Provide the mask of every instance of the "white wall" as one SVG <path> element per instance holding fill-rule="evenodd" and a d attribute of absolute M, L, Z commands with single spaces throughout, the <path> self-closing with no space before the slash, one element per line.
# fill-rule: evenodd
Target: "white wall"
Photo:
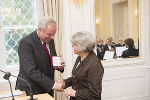
<path fill-rule="evenodd" d="M 148 100 L 150 99 L 149 88 L 149 74 L 146 68 L 146 65 L 136 65 L 132 66 L 127 66 L 112 68 L 105 68 L 105 72 L 103 81 L 103 85 L 102 100 Z"/>

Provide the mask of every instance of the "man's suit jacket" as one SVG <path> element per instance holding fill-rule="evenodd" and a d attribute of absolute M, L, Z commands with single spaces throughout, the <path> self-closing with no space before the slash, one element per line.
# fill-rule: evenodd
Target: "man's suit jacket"
<path fill-rule="evenodd" d="M 18 76 L 28 81 L 31 86 L 33 94 L 48 93 L 52 93 L 52 88 L 55 82 L 54 79 L 54 69 L 50 64 L 48 60 L 47 54 L 46 53 L 41 42 L 39 37 L 38 36 L 36 31 L 35 31 L 23 38 L 21 40 L 19 44 L 18 51 L 20 64 L 20 68 Z M 19 89 L 23 91 L 26 91 L 26 94 L 29 95 L 29 89 L 28 85 L 24 82 L 18 79 L 16 83 L 16 89 Z M 53 56 L 56 56 L 55 46 L 54 45 L 54 41 L 51 41 L 49 44 L 50 54 L 51 58 Z"/>
<path fill-rule="evenodd" d="M 101 44 L 97 44 L 97 57 L 101 60 L 102 60 L 104 55 L 103 52 L 103 46 L 105 45 Z M 102 49 L 101 50 L 100 52 L 98 48 Z"/>
<path fill-rule="evenodd" d="M 121 44 L 119 43 L 114 46 L 116 47 L 121 47 L 125 46 L 125 44 Z"/>
<path fill-rule="evenodd" d="M 104 48 L 104 52 L 108 50 L 109 50 L 108 44 L 107 46 L 105 43 Z M 111 45 L 111 49 L 112 47 L 115 51 L 115 46 Z"/>
<path fill-rule="evenodd" d="M 103 67 L 100 61 L 96 55 L 96 54 L 92 52 L 93 53 L 89 53 L 87 57 L 83 60 L 81 61 L 80 55 L 77 59 L 73 68 L 72 73 L 72 77 L 69 78 L 63 81 L 65 81 L 66 88 L 70 86 L 72 86 L 73 89 L 76 90 L 76 95 L 75 93 L 76 97 L 75 98 L 71 97 L 71 100 L 101 100 L 102 83 L 102 79 L 104 71 Z M 80 63 L 78 66 L 79 61 Z"/>
<path fill-rule="evenodd" d="M 120 56 L 124 58 L 133 57 L 131 56 L 135 57 L 139 56 L 139 50 L 134 48 L 128 48 L 127 50 L 123 51 L 122 56 Z"/>
<path fill-rule="evenodd" d="M 105 51 L 109 51 L 109 48 L 107 44 L 106 43 L 103 47 L 103 49 L 99 54 L 100 58 L 103 59 L 105 52 Z M 116 46 L 111 45 L 111 48 L 113 48 L 115 53 L 115 47 Z"/>

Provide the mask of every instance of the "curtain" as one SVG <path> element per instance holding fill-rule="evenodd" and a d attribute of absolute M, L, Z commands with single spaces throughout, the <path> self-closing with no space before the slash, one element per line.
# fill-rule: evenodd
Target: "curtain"
<path fill-rule="evenodd" d="M 62 21 L 63 19 L 63 0 L 37 0 L 36 4 L 37 6 L 36 5 L 37 9 L 36 7 L 37 13 L 37 21 L 40 20 L 41 17 L 45 16 L 49 16 L 55 20 L 57 24 L 57 31 L 55 35 L 55 45 L 56 51 L 58 56 L 62 56 L 62 45 L 63 41 L 62 43 L 63 29 Z M 61 94 L 63 93 L 55 92 L 55 100 L 64 100 L 64 95 Z M 59 71 L 55 71 L 55 80 L 57 80 L 62 79 L 62 75 Z"/>

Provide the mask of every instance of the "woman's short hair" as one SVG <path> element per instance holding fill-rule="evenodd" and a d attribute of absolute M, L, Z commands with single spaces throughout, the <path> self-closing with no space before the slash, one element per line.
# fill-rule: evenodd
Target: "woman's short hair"
<path fill-rule="evenodd" d="M 134 48 L 134 40 L 131 38 L 129 38 L 125 40 L 124 43 L 130 47 L 128 48 Z"/>
<path fill-rule="evenodd" d="M 45 30 L 48 24 L 49 25 L 56 25 L 55 19 L 54 21 L 52 18 L 51 18 L 47 16 L 44 17 L 39 21 L 38 26 L 40 28 L 43 30 Z"/>
<path fill-rule="evenodd" d="M 92 52 L 94 50 L 96 43 L 95 39 L 92 35 L 91 33 L 87 32 L 78 32 L 74 34 L 73 35 L 71 38 L 71 43 L 78 46 L 78 51 L 81 52 Z"/>

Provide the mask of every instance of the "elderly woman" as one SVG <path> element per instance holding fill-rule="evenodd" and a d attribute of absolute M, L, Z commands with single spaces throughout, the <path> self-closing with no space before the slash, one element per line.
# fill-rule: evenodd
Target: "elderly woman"
<path fill-rule="evenodd" d="M 68 96 L 70 96 L 70 100 L 101 100 L 102 83 L 102 79 L 104 71 L 103 67 L 100 61 L 96 55 L 93 51 L 93 50 L 95 47 L 95 40 L 91 34 L 87 32 L 78 32 L 73 35 L 71 39 L 73 50 L 74 48 L 74 54 L 77 54 L 78 56 L 74 65 L 72 72 L 72 76 L 69 78 L 65 80 L 64 79 L 66 91 L 65 95 L 68 99 Z M 66 88 L 69 87 L 71 88 Z M 71 86 L 73 87 L 70 87 Z"/>
<path fill-rule="evenodd" d="M 130 38 L 129 38 L 124 41 L 125 45 L 128 49 L 124 51 L 123 50 L 122 57 L 125 58 L 132 57 L 136 57 L 140 54 L 139 53 L 138 49 L 135 49 L 134 44 L 134 40 Z"/>

